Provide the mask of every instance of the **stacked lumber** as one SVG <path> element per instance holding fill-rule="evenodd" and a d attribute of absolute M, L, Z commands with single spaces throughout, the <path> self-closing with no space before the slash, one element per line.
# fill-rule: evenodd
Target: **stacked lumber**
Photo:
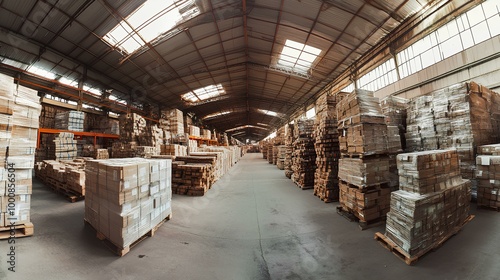
<path fill-rule="evenodd" d="M 117 253 L 121 256 L 128 252 L 131 245 L 146 235 L 153 236 L 155 230 L 166 220 L 170 219 L 172 213 L 171 204 L 172 191 L 171 186 L 171 160 L 165 159 L 120 159 L 94 160 L 88 161 L 85 170 L 86 182 L 85 221 L 93 227 L 97 232 L 98 237 L 105 239 L 114 245 Z"/>
<path fill-rule="evenodd" d="M 398 155 L 397 159 L 400 177 L 401 190 L 391 193 L 390 211 L 387 215 L 385 236 L 394 244 L 402 249 L 407 258 L 419 256 L 432 249 L 436 248 L 455 233 L 469 220 L 470 198 L 470 180 L 462 179 L 460 175 L 459 157 L 456 150 L 436 150 L 403 154 Z"/>
<path fill-rule="evenodd" d="M 273 150 L 274 146 L 271 141 L 270 143 L 267 144 L 267 157 L 268 163 L 273 164 L 274 160 L 275 153 L 274 155 Z"/>
<path fill-rule="evenodd" d="M 314 183 L 314 195 L 318 196 L 323 202 L 329 202 L 338 201 L 339 197 L 338 172 L 338 162 L 340 155 L 339 140 L 337 126 L 338 123 L 335 109 L 338 101 L 345 97 L 346 93 L 340 93 L 334 96 L 326 95 L 319 98 L 316 102 L 316 112 L 315 129 L 313 137 L 315 138 L 316 168 Z"/>
<path fill-rule="evenodd" d="M 130 158 L 135 157 L 135 152 L 137 145 L 134 143 L 114 142 L 113 141 L 112 148 L 112 157 L 115 158 Z"/>
<path fill-rule="evenodd" d="M 274 145 L 272 148 L 273 158 L 272 163 L 273 165 L 277 165 L 278 160 L 279 146 Z"/>
<path fill-rule="evenodd" d="M 315 141 L 313 137 L 314 125 L 314 120 L 298 120 L 295 126 L 295 130 L 294 134 L 298 136 L 294 143 L 294 154 L 292 160 L 292 171 L 293 169 L 292 181 L 298 185 L 302 189 L 310 189 L 314 188 L 314 178 L 316 166 L 315 162 L 316 160 L 316 154 L 314 146 Z"/>
<path fill-rule="evenodd" d="M 389 208 L 390 189 L 388 184 L 389 180 L 388 133 L 387 125 L 377 97 L 373 97 L 373 92 L 362 90 L 356 90 L 341 100 L 335 108 L 339 117 L 338 124 L 340 148 L 342 155 L 339 161 L 339 179 L 340 191 L 339 200 L 340 204 L 339 213 L 343 215 L 353 215 L 363 225 L 367 226 L 376 224 L 384 220 Z"/>
<path fill-rule="evenodd" d="M 279 146 L 274 146 L 277 148 L 276 163 L 278 169 L 283 170 L 284 170 L 285 166 L 286 148 L 286 146 L 285 145 L 281 145 Z"/>
<path fill-rule="evenodd" d="M 0 191 L 0 232 L 10 232 L 9 237 L 13 232 L 18 236 L 28 236 L 33 235 L 33 227 L 30 216 L 31 212 L 32 174 L 34 166 L 34 159 L 41 108 L 37 92 L 21 86 L 15 87 L 14 78 L 0 74 L 0 173 L 0 186 L 4 186 Z M 23 233 L 10 227 L 15 224 L 17 228 L 27 228 Z"/>
<path fill-rule="evenodd" d="M 500 144 L 494 144 L 490 145 L 485 145 L 478 147 L 478 154 L 476 160 L 477 168 L 476 172 L 477 184 L 477 204 L 478 206 L 490 208 L 498 210 L 500 209 Z"/>
<path fill-rule="evenodd" d="M 54 134 L 49 136 L 50 141 L 48 146 L 47 153 L 47 159 L 52 160 L 69 160 L 73 159 L 77 157 L 77 140 L 74 140 L 74 134 L 67 132 L 60 132 L 62 133 Z"/>
<path fill-rule="evenodd" d="M 292 179 L 291 178 L 293 174 L 292 165 L 292 161 L 294 150 L 294 134 L 293 136 L 294 129 L 294 125 L 292 124 L 287 124 L 285 127 L 285 145 L 286 149 L 285 160 L 284 164 L 285 176 L 290 179 Z"/>
<path fill-rule="evenodd" d="M 407 137 L 419 130 L 428 132 L 429 138 L 421 133 L 420 141 L 413 141 L 407 138 L 407 147 L 412 146 L 414 151 L 421 150 L 456 148 L 459 155 L 462 178 L 472 179 L 473 193 L 476 188 L 476 180 L 474 180 L 476 165 L 476 150 L 478 146 L 496 143 L 500 142 L 500 95 L 488 89 L 473 82 L 457 84 L 443 89 L 432 92 L 429 96 L 418 98 L 410 102 L 409 120 L 413 124 L 408 126 Z M 421 99 L 425 101 L 425 116 L 414 117 L 421 113 L 422 109 L 418 107 L 423 105 Z"/>
<path fill-rule="evenodd" d="M 84 129 L 85 114 L 84 112 L 76 111 L 66 111 L 64 112 L 60 112 L 55 115 L 55 128 L 58 129 L 74 131 L 82 132 Z"/>
<path fill-rule="evenodd" d="M 211 186 L 210 177 L 211 169 L 211 165 L 207 164 L 185 164 L 180 161 L 173 161 L 172 180 L 172 189 L 173 193 L 184 195 L 195 196 L 203 196 L 208 190 Z"/>
<path fill-rule="evenodd" d="M 41 112 L 39 119 L 39 123 L 40 127 L 47 128 L 54 128 L 56 127 L 55 122 L 55 118 L 57 114 L 63 113 L 67 111 L 67 109 L 64 109 L 59 107 L 51 106 L 47 104 L 43 104 Z M 19 86 L 20 89 L 23 86 Z"/>
<path fill-rule="evenodd" d="M 95 154 L 94 158 L 97 159 L 109 159 L 109 156 L 108 149 L 97 149 L 95 150 Z"/>
<path fill-rule="evenodd" d="M 163 155 L 183 156 L 187 155 L 187 147 L 182 145 L 176 144 L 168 144 L 166 145 L 162 145 L 161 147 L 160 154 Z"/>

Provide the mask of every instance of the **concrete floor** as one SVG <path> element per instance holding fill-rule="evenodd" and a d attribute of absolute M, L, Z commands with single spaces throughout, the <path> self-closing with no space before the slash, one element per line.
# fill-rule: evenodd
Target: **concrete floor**
<path fill-rule="evenodd" d="M 173 196 L 173 219 L 162 226 L 154 237 L 146 239 L 121 258 L 114 255 L 95 237 L 95 233 L 83 223 L 84 202 L 70 203 L 35 181 L 32 199 L 32 220 L 35 225 L 35 236 L 16 240 L 17 272 L 8 272 L 6 263 L 7 241 L 0 242 L 0 279 L 117 279 L 121 280 L 144 279 L 482 279 L 500 279 L 500 213 L 472 208 L 476 218 L 438 250 L 427 255 L 411 268 L 372 239 L 376 231 L 384 231 L 384 226 L 361 231 L 356 224 L 348 221 L 336 213 L 335 208 L 339 203 L 325 204 L 313 195 L 312 190 L 302 191 L 284 176 L 283 172 L 265 161 L 260 154 L 248 154 L 203 197 Z"/>

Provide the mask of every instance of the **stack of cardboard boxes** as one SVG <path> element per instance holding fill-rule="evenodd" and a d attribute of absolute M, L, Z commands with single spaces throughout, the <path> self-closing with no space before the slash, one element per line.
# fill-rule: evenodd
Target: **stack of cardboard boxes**
<path fill-rule="evenodd" d="M 385 236 L 404 251 L 407 258 L 418 256 L 438 246 L 448 238 L 455 234 L 469 218 L 470 200 L 470 180 L 462 179 L 460 175 L 459 157 L 456 150 L 437 150 L 402 154 L 398 155 L 397 159 L 400 176 L 400 190 L 391 193 L 391 208 L 387 216 Z"/>
<path fill-rule="evenodd" d="M 30 221 L 32 184 L 32 173 L 34 166 L 34 158 L 41 108 L 37 92 L 21 86 L 15 86 L 13 78 L 0 74 L 0 199 L 1 203 L 0 212 L 0 231 L 10 231 L 10 225 L 17 225 L 16 228 L 24 228 L 23 236 L 33 235 L 33 226 Z M 11 230 L 17 234 L 19 230 Z"/>
<path fill-rule="evenodd" d="M 119 159 L 97 160 L 88 161 L 85 169 L 86 178 L 85 220 L 97 231 L 99 236 L 106 239 L 116 246 L 117 252 L 121 255 L 125 254 L 133 243 L 153 230 L 172 214 L 171 201 L 171 160 L 165 159 L 135 159 Z"/>
<path fill-rule="evenodd" d="M 62 132 L 48 137 L 52 140 L 48 146 L 47 153 L 47 159 L 52 160 L 71 160 L 77 158 L 77 140 L 74 140 L 74 134 L 67 132 Z"/>
<path fill-rule="evenodd" d="M 64 112 L 60 112 L 55 115 L 55 128 L 58 129 L 74 131 L 80 132 L 84 131 L 84 129 L 85 113 L 80 111 L 68 111 Z"/>
<path fill-rule="evenodd" d="M 388 129 L 378 99 L 373 96 L 373 92 L 362 90 L 356 90 L 340 101 L 337 106 L 339 137 L 341 157 L 339 161 L 340 213 L 353 215 L 362 223 L 381 222 L 389 210 L 390 189 L 388 184 L 389 180 L 389 160 L 387 147 L 388 141 Z"/>
<path fill-rule="evenodd" d="M 478 147 L 478 155 L 476 159 L 477 168 L 476 175 L 478 185 L 477 188 L 477 202 L 478 206 L 486 207 L 498 210 L 500 207 L 500 144 L 493 144 L 491 145 L 485 145 Z"/>
<path fill-rule="evenodd" d="M 292 160 L 294 152 L 294 125 L 292 124 L 289 124 L 285 125 L 285 136 L 284 134 L 285 141 L 285 145 L 286 149 L 285 154 L 284 168 L 285 172 L 285 176 L 290 179 L 291 179 L 292 175 L 293 175 L 292 164 Z"/>

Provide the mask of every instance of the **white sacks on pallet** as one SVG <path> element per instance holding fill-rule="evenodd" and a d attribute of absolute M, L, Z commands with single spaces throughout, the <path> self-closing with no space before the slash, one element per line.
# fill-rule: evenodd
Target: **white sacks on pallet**
<path fill-rule="evenodd" d="M 94 160 L 88 161 L 86 167 L 86 181 L 85 220 L 107 239 L 118 247 L 123 248 L 127 247 L 154 228 L 165 219 L 169 218 L 172 213 L 171 205 L 172 187 L 171 189 L 172 163 L 170 159 L 156 159 L 127 158 L 123 159 Z"/>

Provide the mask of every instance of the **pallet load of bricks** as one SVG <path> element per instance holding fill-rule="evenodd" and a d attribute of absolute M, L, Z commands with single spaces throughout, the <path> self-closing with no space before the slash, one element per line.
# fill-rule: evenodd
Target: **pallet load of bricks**
<path fill-rule="evenodd" d="M 35 151 L 41 108 L 37 91 L 31 90 L 22 86 L 15 86 L 13 78 L 0 74 L 0 186 L 3 186 L 0 190 L 0 239 L 8 239 L 12 235 L 16 237 L 33 236 L 34 229 L 31 218 L 32 171 L 33 173 Z"/>
<path fill-rule="evenodd" d="M 388 127 L 388 135 L 389 177 L 389 185 L 392 190 L 397 190 L 399 185 L 399 177 L 396 158 L 398 154 L 405 150 L 406 144 L 405 138 L 407 114 L 409 100 L 404 98 L 393 96 L 388 96 L 380 100 L 382 112 L 385 117 L 386 123 Z"/>
<path fill-rule="evenodd" d="M 341 156 L 339 167 L 340 205 L 337 209 L 338 213 L 351 220 L 358 221 L 362 229 L 382 223 L 389 209 L 390 189 L 388 184 L 389 180 L 389 161 L 387 145 L 388 141 L 388 131 L 385 117 L 382 113 L 378 98 L 374 97 L 372 91 L 356 90 L 338 102 L 336 109 L 338 120 L 339 140 Z"/>
<path fill-rule="evenodd" d="M 478 147 L 478 154 L 476 160 L 477 167 L 476 174 L 477 184 L 478 182 L 477 191 L 477 203 L 478 207 L 488 208 L 500 211 L 500 144 L 493 144 L 491 145 L 485 145 Z"/>
<path fill-rule="evenodd" d="M 35 176 L 47 186 L 54 190 L 56 192 L 64 196 L 69 202 L 75 202 L 84 199 L 85 195 L 85 164 L 87 160 L 91 160 L 93 158 L 79 158 L 72 160 L 45 160 L 41 162 L 37 162 L 35 168 Z"/>
<path fill-rule="evenodd" d="M 172 214 L 171 201 L 172 194 L 171 187 L 171 159 L 145 159 L 135 158 L 133 159 L 122 159 L 92 160 L 87 162 L 85 170 L 86 191 L 84 220 L 97 232 L 97 237 L 111 247 L 117 255 L 122 256 L 129 252 L 131 248 L 147 236 L 153 236 L 157 230 L 165 221 L 170 219 Z"/>
<path fill-rule="evenodd" d="M 338 171 L 338 164 L 340 157 L 340 152 L 337 125 L 338 123 L 335 110 L 337 103 L 346 93 L 340 93 L 334 96 L 330 95 L 325 95 L 319 98 L 316 102 L 316 114 L 314 135 L 315 141 L 314 145 L 316 153 L 316 167 L 314 183 L 314 195 L 318 196 L 323 202 L 331 202 L 339 200 Z"/>
<path fill-rule="evenodd" d="M 285 159 L 284 164 L 285 176 L 290 179 L 292 179 L 291 178 L 293 174 L 292 165 L 292 161 L 294 150 L 294 125 L 292 124 L 287 124 L 285 127 Z"/>
<path fill-rule="evenodd" d="M 390 211 L 387 216 L 385 235 L 378 232 L 374 238 L 404 260 L 410 266 L 426 253 L 437 248 L 457 232 L 474 217 L 469 215 L 471 194 L 470 189 L 471 184 L 469 179 L 462 179 L 459 162 L 459 155 L 455 149 L 398 154 L 397 161 L 400 178 L 400 190 L 392 192 L 390 202 Z"/>
<path fill-rule="evenodd" d="M 314 179 L 316 167 L 315 160 L 316 162 L 316 154 L 314 146 L 315 141 L 313 137 L 314 125 L 314 120 L 304 119 L 302 120 L 298 120 L 295 125 L 295 130 L 294 134 L 298 137 L 294 143 L 294 152 L 292 160 L 292 171 L 293 169 L 292 181 L 302 189 L 314 189 Z"/>
<path fill-rule="evenodd" d="M 67 112 L 62 112 L 56 113 L 55 118 L 55 128 L 58 129 L 74 131 L 80 132 L 84 131 L 84 129 L 85 113 L 80 111 L 65 111 Z"/>
<path fill-rule="evenodd" d="M 488 89 L 473 82 L 459 84 L 435 91 L 426 96 L 416 98 L 409 103 L 410 107 L 408 111 L 408 123 L 406 137 L 408 151 L 416 151 L 438 149 L 456 148 L 459 155 L 462 178 L 471 179 L 473 193 L 475 197 L 476 183 L 475 177 L 476 163 L 476 150 L 478 146 L 499 143 L 500 139 L 500 95 Z"/>

